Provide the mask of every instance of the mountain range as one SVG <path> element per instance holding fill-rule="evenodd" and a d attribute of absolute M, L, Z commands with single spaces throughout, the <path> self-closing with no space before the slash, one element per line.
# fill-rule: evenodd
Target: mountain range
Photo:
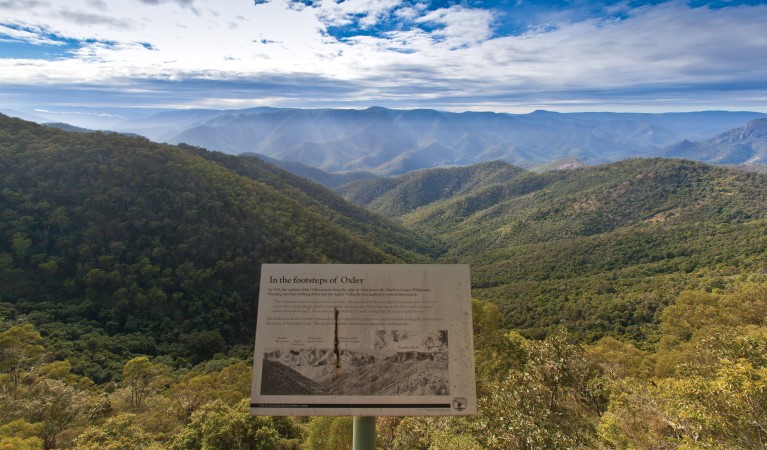
<path fill-rule="evenodd" d="M 334 187 L 352 179 L 402 174 L 412 170 L 441 166 L 466 165 L 493 160 L 502 160 L 523 168 L 531 168 L 569 159 L 588 165 L 602 164 L 634 157 L 681 157 L 713 163 L 750 164 L 767 162 L 765 155 L 756 148 L 750 151 L 734 142 L 717 141 L 718 135 L 742 128 L 750 121 L 767 117 L 762 113 L 716 111 L 654 114 L 636 113 L 561 113 L 538 111 L 527 114 L 480 112 L 453 113 L 433 110 L 395 110 L 377 107 L 361 110 L 273 108 L 261 107 L 238 110 L 171 110 L 119 119 L 117 114 L 47 115 L 59 123 L 63 117 L 77 121 L 98 119 L 106 129 L 145 136 L 154 141 L 174 144 L 185 143 L 231 154 L 253 153 L 270 159 L 286 169 Z M 34 118 L 45 117 L 45 112 L 36 111 Z M 326 173 L 344 173 L 341 179 Z"/>
<path fill-rule="evenodd" d="M 687 160 L 637 158 L 601 165 L 536 172 L 499 161 L 464 166 L 423 169 L 392 178 L 361 179 L 341 186 L 338 194 L 250 155 L 230 155 L 189 145 L 157 144 L 145 138 L 111 133 L 66 131 L 0 116 L 0 312 L 7 317 L 26 317 L 38 324 L 65 324 L 69 333 L 99 332 L 112 336 L 132 336 L 130 346 L 146 354 L 167 354 L 180 359 L 192 354 L 206 356 L 251 339 L 258 293 L 258 268 L 262 262 L 392 263 L 403 262 L 467 263 L 472 269 L 473 296 L 501 304 L 505 325 L 537 337 L 563 325 L 587 341 L 610 333 L 647 341 L 658 321 L 658 313 L 684 288 L 719 289 L 744 280 L 767 283 L 767 177 Z M 87 348 L 72 357 L 87 365 Z M 743 137 L 759 135 L 748 125 Z M 93 379 L 103 380 L 106 375 L 91 374 Z"/>
<path fill-rule="evenodd" d="M 466 165 L 489 160 L 502 160 L 521 167 L 532 167 L 567 158 L 573 158 L 590 165 L 637 157 L 662 156 L 664 149 L 686 139 L 692 141 L 702 140 L 744 125 L 747 121 L 766 116 L 756 113 L 718 112 L 663 114 L 629 114 L 595 113 L 564 114 L 542 111 L 521 115 L 490 113 L 450 113 L 431 110 L 394 110 L 379 108 L 360 110 L 261 109 L 214 114 L 210 111 L 185 112 L 180 117 L 174 111 L 153 117 L 154 133 L 158 124 L 167 124 L 174 129 L 153 135 L 136 128 L 123 129 L 172 143 L 187 143 L 229 153 L 252 152 L 281 160 L 321 169 L 327 172 L 364 171 L 382 175 L 402 174 L 415 169 L 449 165 Z"/>
<path fill-rule="evenodd" d="M 757 119 L 749 122 L 744 126 L 726 132 L 709 139 L 699 142 L 691 142 L 687 140 L 668 148 L 664 156 L 699 160 L 719 164 L 764 164 L 767 160 L 767 119 Z"/>
<path fill-rule="evenodd" d="M 747 169 L 758 170 L 767 162 L 762 135 L 752 142 L 737 143 L 749 121 L 767 117 L 762 113 L 715 111 L 656 114 L 634 113 L 560 113 L 537 111 L 527 114 L 480 112 L 453 113 L 433 110 L 397 110 L 375 107 L 361 110 L 273 108 L 261 107 L 236 110 L 193 109 L 189 110 L 133 111 L 59 113 L 37 110 L 32 114 L 8 111 L 12 115 L 40 122 L 49 116 L 55 123 L 64 118 L 79 126 L 91 123 L 101 129 L 144 136 L 154 141 L 174 144 L 183 143 L 232 154 L 252 153 L 286 170 L 334 188 L 352 180 L 401 174 L 423 168 L 472 164 L 499 159 L 523 168 L 556 167 L 562 161 L 575 161 L 579 164 L 594 165 L 637 157 L 679 157 L 717 164 L 745 165 Z"/>

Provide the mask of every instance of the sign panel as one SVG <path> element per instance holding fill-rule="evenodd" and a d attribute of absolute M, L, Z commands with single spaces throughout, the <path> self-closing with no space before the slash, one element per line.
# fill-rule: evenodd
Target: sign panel
<path fill-rule="evenodd" d="M 331 264 L 264 264 L 262 269 L 254 357 L 251 415 L 344 415 L 367 416 L 396 415 L 476 415 L 476 402 L 469 269 L 468 265 L 353 265 Z"/>

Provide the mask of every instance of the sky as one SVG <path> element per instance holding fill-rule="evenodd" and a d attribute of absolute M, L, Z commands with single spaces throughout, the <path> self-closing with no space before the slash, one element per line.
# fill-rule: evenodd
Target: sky
<path fill-rule="evenodd" d="M 523 113 L 541 109 L 564 112 L 578 111 L 655 112 L 715 110 L 767 111 L 767 1 L 667 1 L 389 0 L 0 0 L 0 109 L 75 114 L 112 114 L 116 111 L 146 108 L 245 108 L 259 106 L 311 108 L 362 108 L 377 106 L 402 109 L 429 108 L 450 111 L 489 111 Z"/>

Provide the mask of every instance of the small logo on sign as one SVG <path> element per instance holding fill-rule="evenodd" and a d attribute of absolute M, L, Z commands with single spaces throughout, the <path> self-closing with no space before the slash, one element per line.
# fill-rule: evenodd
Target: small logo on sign
<path fill-rule="evenodd" d="M 454 397 L 452 404 L 454 409 L 458 411 L 462 411 L 466 409 L 467 407 L 467 402 L 466 398 L 462 397 L 456 397 L 455 399 Z"/>

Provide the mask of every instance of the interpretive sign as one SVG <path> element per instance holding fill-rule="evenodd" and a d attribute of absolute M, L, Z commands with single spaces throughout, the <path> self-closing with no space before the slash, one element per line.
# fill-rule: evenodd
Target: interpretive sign
<path fill-rule="evenodd" d="M 331 264 L 264 264 L 262 269 L 254 356 L 251 415 L 342 415 L 365 416 L 396 415 L 476 415 L 476 402 L 469 269 L 468 265 L 353 265 Z"/>

